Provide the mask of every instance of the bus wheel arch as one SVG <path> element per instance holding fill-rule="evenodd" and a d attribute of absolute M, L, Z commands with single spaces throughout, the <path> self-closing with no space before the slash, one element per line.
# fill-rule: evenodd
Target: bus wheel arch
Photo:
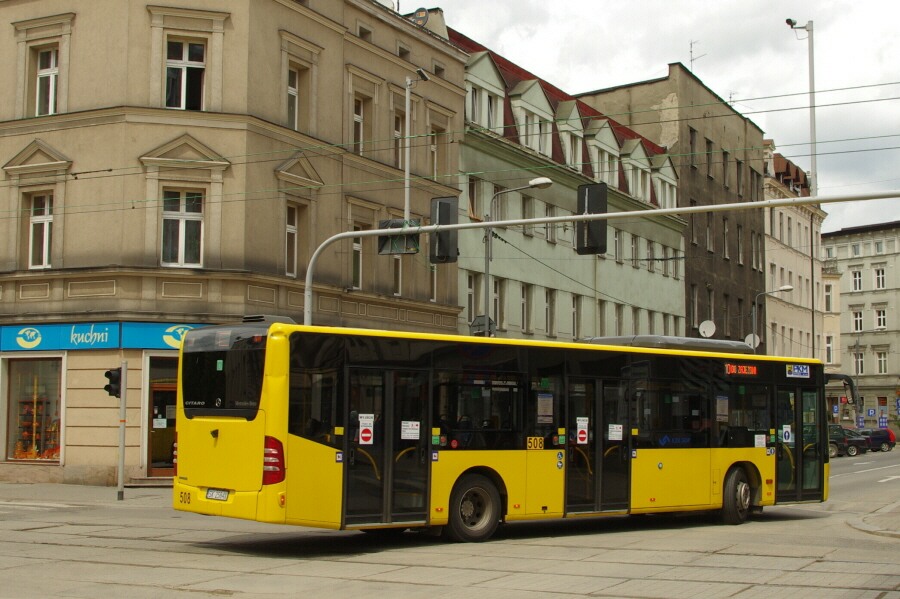
<path fill-rule="evenodd" d="M 506 513 L 506 490 L 502 480 L 493 470 L 482 468 L 473 468 L 461 474 L 454 485 L 450 496 L 448 522 L 443 532 L 449 539 L 459 542 L 478 542 L 487 540 L 493 535 Z"/>
<path fill-rule="evenodd" d="M 761 491 L 761 478 L 753 464 L 738 463 L 731 466 L 726 475 L 723 486 L 723 502 L 721 514 L 724 523 L 733 525 L 740 524 L 746 521 L 754 505 L 759 505 L 759 495 Z"/>

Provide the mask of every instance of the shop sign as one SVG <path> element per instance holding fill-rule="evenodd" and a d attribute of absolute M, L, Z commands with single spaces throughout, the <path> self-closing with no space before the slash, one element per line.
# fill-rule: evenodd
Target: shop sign
<path fill-rule="evenodd" d="M 0 350 L 5 351 L 76 350 L 83 349 L 114 349 L 119 347 L 120 335 L 120 327 L 118 322 L 101 322 L 97 323 L 5 326 L 0 331 Z"/>
<path fill-rule="evenodd" d="M 185 334 L 192 329 L 206 326 L 201 324 L 182 324 L 135 322 L 122 322 L 122 348 L 163 349 L 179 350 Z"/>

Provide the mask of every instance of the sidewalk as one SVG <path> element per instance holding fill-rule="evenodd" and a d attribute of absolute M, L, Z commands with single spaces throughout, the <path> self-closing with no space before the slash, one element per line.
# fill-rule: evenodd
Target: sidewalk
<path fill-rule="evenodd" d="M 62 484 L 38 483 L 33 484 L 0 482 L 0 502 L 30 502 L 34 501 L 58 504 L 91 505 L 98 506 L 126 506 L 145 505 L 149 507 L 162 508 L 171 504 L 171 488 L 125 488 L 123 501 L 117 500 L 118 492 L 115 487 L 108 487 Z M 857 530 L 871 534 L 900 539 L 900 500 L 875 512 L 856 518 L 847 519 L 848 524 Z"/>

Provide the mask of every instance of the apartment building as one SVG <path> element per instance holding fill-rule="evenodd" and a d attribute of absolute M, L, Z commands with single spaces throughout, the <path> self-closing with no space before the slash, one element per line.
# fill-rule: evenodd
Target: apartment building
<path fill-rule="evenodd" d="M 571 216 L 578 213 L 579 186 L 603 184 L 607 187 L 608 213 L 637 212 L 676 206 L 677 175 L 667 150 L 463 34 L 450 29 L 449 39 L 469 55 L 466 71 L 466 132 L 460 148 L 460 221 L 509 220 Z M 489 313 L 499 336 L 552 340 L 574 340 L 588 337 L 643 334 L 684 335 L 683 231 L 686 221 L 676 216 L 650 216 L 606 220 L 606 252 L 578 256 L 573 223 L 548 223 L 495 229 L 487 265 L 484 235 L 460 235 L 459 289 L 466 322 L 460 322 L 460 333 L 480 330 L 469 324 Z M 550 178 L 552 185 L 544 189 L 527 188 L 534 178 Z"/>
<path fill-rule="evenodd" d="M 897 356 L 900 345 L 900 319 L 897 315 L 900 308 L 900 221 L 846 228 L 822 234 L 822 247 L 826 269 L 839 274 L 840 285 L 834 298 L 840 301 L 840 339 L 832 348 L 832 359 L 841 361 L 844 373 L 853 376 L 863 401 L 862 410 L 856 409 L 857 426 L 887 426 L 889 421 L 896 422 L 900 406 L 900 361 Z"/>
<path fill-rule="evenodd" d="M 458 152 L 453 132 L 463 131 L 466 54 L 450 42 L 373 0 L 180 0 L 163 4 L 133 0 L 37 0 L 0 3 L 6 27 L 0 33 L 0 162 L 7 206 L 0 226 L 0 480 L 111 483 L 116 480 L 118 400 L 103 392 L 105 370 L 127 363 L 126 471 L 129 478 L 171 475 L 177 349 L 187 328 L 235 320 L 246 314 L 277 314 L 302 320 L 308 260 L 318 245 L 336 233 L 377 228 L 382 220 L 405 217 L 427 221 L 431 197 L 457 196 Z M 313 279 L 313 323 L 455 333 L 459 316 L 456 265 L 432 267 L 426 255 L 378 256 L 375 238 L 359 236 L 333 245 L 323 253 Z M 407 170 L 411 181 L 408 203 L 403 189 Z"/>
<path fill-rule="evenodd" d="M 666 148 L 677 176 L 677 207 L 713 206 L 724 203 L 755 202 L 763 199 L 763 157 L 762 132 L 758 126 L 735 110 L 682 64 L 672 63 L 665 77 L 579 94 L 578 99 L 597 109 L 612 114 L 626 126 Z M 702 334 L 719 339 L 745 340 L 752 326 L 751 306 L 758 294 L 765 290 L 765 268 L 764 217 L 761 210 L 736 211 L 689 214 L 684 235 L 685 333 L 690 336 L 701 336 L 701 324 L 708 321 L 715 327 L 704 324 Z M 768 322 L 763 308 L 756 319 L 758 323 Z M 756 350 L 765 354 L 769 350 L 763 342 Z"/>
<path fill-rule="evenodd" d="M 765 212 L 765 255 L 767 262 L 766 293 L 758 300 L 765 303 L 766 322 L 760 328 L 762 336 L 767 336 L 767 354 L 810 357 L 825 359 L 826 349 L 823 345 L 823 276 L 820 256 L 822 224 L 826 214 L 818 205 L 806 205 L 768 208 Z M 806 173 L 795 164 L 776 151 L 772 140 L 764 140 L 765 155 L 764 182 L 765 199 L 781 199 L 809 196 L 809 182 Z M 779 291 L 786 286 L 792 288 L 788 291 Z"/>

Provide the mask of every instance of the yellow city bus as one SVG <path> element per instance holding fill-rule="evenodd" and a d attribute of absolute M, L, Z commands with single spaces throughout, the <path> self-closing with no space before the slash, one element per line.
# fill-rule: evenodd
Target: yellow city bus
<path fill-rule="evenodd" d="M 485 541 L 502 522 L 704 510 L 719 511 L 724 522 L 737 525 L 767 505 L 825 501 L 828 491 L 828 450 L 823 365 L 816 360 L 753 355 L 739 342 L 650 336 L 565 343 L 308 326 L 259 317 L 231 326 L 200 327 L 186 334 L 180 357 L 177 415 L 177 463 L 172 502 L 176 510 L 276 523 L 345 530 L 430 529 L 457 541 Z"/>

